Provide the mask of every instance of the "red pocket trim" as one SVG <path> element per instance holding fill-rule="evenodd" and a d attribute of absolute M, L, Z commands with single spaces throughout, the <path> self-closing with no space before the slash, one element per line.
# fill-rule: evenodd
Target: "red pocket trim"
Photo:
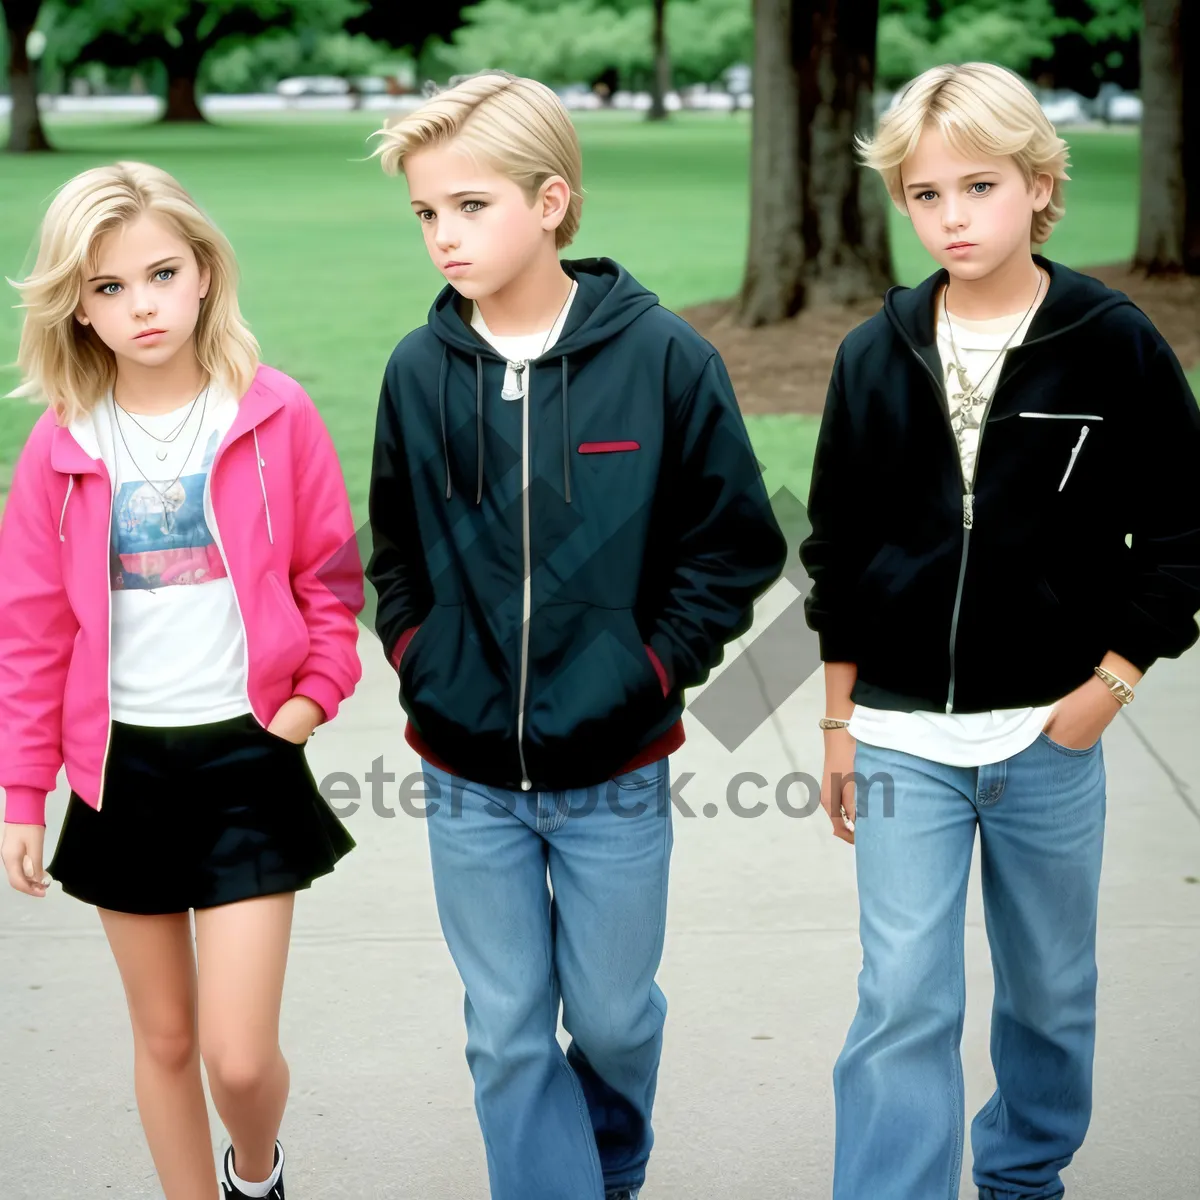
<path fill-rule="evenodd" d="M 640 449 L 639 443 L 635 441 L 607 441 L 605 442 L 586 442 L 579 445 L 578 452 L 583 454 L 606 453 L 628 451 L 634 451 Z"/>
<path fill-rule="evenodd" d="M 647 644 L 644 644 L 644 648 L 658 677 L 664 696 L 668 695 L 670 690 L 669 679 L 665 668 L 656 652 Z"/>
<path fill-rule="evenodd" d="M 403 654 L 420 625 L 405 630 L 399 637 L 390 657 L 393 666 L 398 672 Z"/>

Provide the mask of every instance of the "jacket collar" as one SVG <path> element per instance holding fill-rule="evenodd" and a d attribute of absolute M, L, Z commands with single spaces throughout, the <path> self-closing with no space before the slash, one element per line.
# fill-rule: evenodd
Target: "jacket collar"
<path fill-rule="evenodd" d="M 107 474 L 92 412 L 90 411 L 67 425 L 56 425 L 51 442 L 51 467 L 62 474 Z M 285 398 L 270 385 L 261 366 L 250 387 L 238 402 L 238 412 L 218 452 L 255 428 L 285 404 Z"/>
<path fill-rule="evenodd" d="M 1047 272 L 1050 282 L 1045 298 L 1039 307 L 1021 344 L 1022 349 L 1069 331 L 1093 319 L 1111 308 L 1132 303 L 1127 296 L 1108 287 L 1099 281 L 1035 254 L 1032 260 Z M 884 304 L 886 314 L 893 325 L 922 357 L 935 356 L 936 323 L 935 306 L 943 288 L 949 280 L 949 273 L 941 268 L 915 288 L 894 287 L 887 292 Z"/>

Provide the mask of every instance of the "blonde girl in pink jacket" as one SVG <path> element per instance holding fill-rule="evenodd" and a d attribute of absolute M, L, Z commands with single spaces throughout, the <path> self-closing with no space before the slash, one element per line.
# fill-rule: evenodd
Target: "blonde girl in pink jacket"
<path fill-rule="evenodd" d="M 284 1197 L 280 1130 L 290 1078 L 277 1036 L 295 892 L 325 873 L 355 844 L 317 790 L 303 747 L 316 727 L 334 716 L 360 679 L 356 617 L 364 599 L 351 511 L 333 444 L 312 402 L 296 382 L 258 362 L 258 345 L 239 314 L 233 250 L 177 181 L 151 165 L 120 163 L 84 172 L 65 185 L 48 208 L 34 271 L 17 285 L 26 312 L 18 359 L 26 380 L 19 391 L 48 405 L 20 455 L 0 531 L 0 781 L 6 794 L 2 862 L 14 889 L 44 898 L 49 881 L 97 909 L 123 979 L 133 1028 L 135 1095 L 166 1200 L 212 1200 L 217 1181 L 199 1062 L 231 1141 L 220 1163 L 225 1197 Z M 64 764 L 71 793 L 47 880 L 43 870 L 46 797 Z"/>

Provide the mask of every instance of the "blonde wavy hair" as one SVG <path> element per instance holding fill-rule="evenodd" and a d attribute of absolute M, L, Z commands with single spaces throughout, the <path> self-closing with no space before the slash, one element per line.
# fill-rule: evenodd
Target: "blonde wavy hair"
<path fill-rule="evenodd" d="M 22 281 L 8 280 L 21 294 L 24 319 L 17 360 L 24 382 L 10 394 L 48 403 L 63 425 L 87 413 L 111 388 L 116 378 L 116 358 L 92 328 L 75 320 L 83 280 L 101 237 L 144 214 L 155 214 L 191 246 L 200 267 L 210 270 L 209 288 L 202 303 L 194 335 L 197 358 L 209 377 L 240 397 L 249 389 L 259 364 L 259 345 L 241 316 L 236 294 L 237 266 L 231 245 L 174 177 L 153 166 L 133 161 L 83 171 L 65 184 L 54 197 L 41 226 L 39 248 L 33 271 Z"/>
<path fill-rule="evenodd" d="M 910 82 L 881 117 L 874 138 L 856 138 L 862 163 L 880 173 L 895 207 L 907 213 L 902 180 L 902 164 L 914 150 L 925 129 L 936 128 L 956 154 L 1012 158 L 1029 188 L 1038 174 L 1049 174 L 1054 180 L 1050 201 L 1044 211 L 1032 214 L 1031 243 L 1044 244 L 1065 212 L 1063 184 L 1068 180 L 1069 150 L 1025 83 L 1015 73 L 993 64 L 975 63 L 934 67 Z"/>
<path fill-rule="evenodd" d="M 401 174 L 405 157 L 421 149 L 455 141 L 472 156 L 522 186 L 531 202 L 545 181 L 555 175 L 563 177 L 572 193 L 565 216 L 555 232 L 558 250 L 570 245 L 579 229 L 583 201 L 582 156 L 577 134 L 566 108 L 552 90 L 540 82 L 499 71 L 486 71 L 463 79 L 451 87 L 437 92 L 418 108 L 387 123 L 372 136 L 383 139 L 371 157 L 380 157 L 383 170 L 390 175 Z"/>

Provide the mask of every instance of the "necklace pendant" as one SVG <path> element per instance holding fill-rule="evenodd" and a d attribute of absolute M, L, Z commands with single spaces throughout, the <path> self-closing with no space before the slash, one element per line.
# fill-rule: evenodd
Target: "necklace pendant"
<path fill-rule="evenodd" d="M 502 399 L 509 401 L 520 399 L 524 394 L 523 375 L 527 362 L 511 364 L 515 379 L 515 390 L 506 386 L 502 387 Z"/>
<path fill-rule="evenodd" d="M 168 451 L 165 449 L 156 450 L 156 458 L 161 462 L 166 460 Z"/>

